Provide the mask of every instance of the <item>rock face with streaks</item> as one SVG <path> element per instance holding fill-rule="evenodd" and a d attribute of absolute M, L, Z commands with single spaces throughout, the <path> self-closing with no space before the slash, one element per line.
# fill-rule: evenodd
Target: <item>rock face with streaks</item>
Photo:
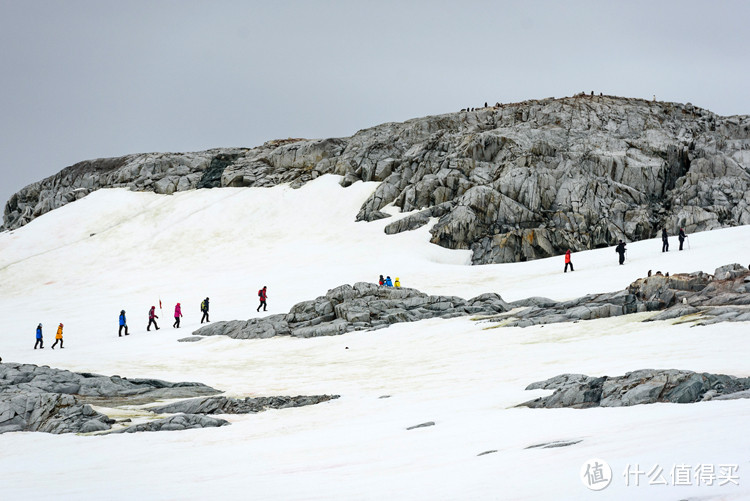
<path fill-rule="evenodd" d="M 469 300 L 453 296 L 430 296 L 414 289 L 389 287 L 359 281 L 353 285 L 343 285 L 330 290 L 323 296 L 294 305 L 287 314 L 278 314 L 256 319 L 215 322 L 196 330 L 193 335 L 200 336 L 224 335 L 237 339 L 267 338 L 279 335 L 289 335 L 297 337 L 312 337 L 343 334 L 348 332 L 383 328 L 395 323 L 416 321 L 431 318 L 450 318 L 472 314 L 489 315 L 508 311 L 509 306 L 498 294 L 490 293 L 481 295 Z"/>
<path fill-rule="evenodd" d="M 378 181 L 379 185 L 353 218 L 366 222 L 390 216 L 381 210 L 390 203 L 411 214 L 385 227 L 388 234 L 415 229 L 436 220 L 430 230 L 433 243 L 450 248 L 472 250 L 475 264 L 520 261 L 611 245 L 619 239 L 631 241 L 654 237 L 663 226 L 673 235 L 682 226 L 688 233 L 750 223 L 750 116 L 722 117 L 691 105 L 614 97 L 578 95 L 570 98 L 533 100 L 379 125 L 345 138 L 314 140 L 293 139 L 272 141 L 255 148 L 230 148 L 180 154 L 139 154 L 81 162 L 14 194 L 5 206 L 4 229 L 14 230 L 41 215 L 100 188 L 119 187 L 166 194 L 197 188 L 290 185 L 297 187 L 323 174 L 340 175 L 343 187 L 358 181 Z"/>
<path fill-rule="evenodd" d="M 627 373 L 623 376 L 613 377 L 592 377 L 579 374 L 563 374 L 528 386 L 526 390 L 544 389 L 555 391 L 552 395 L 531 400 L 519 405 L 534 408 L 556 408 L 567 407 L 580 409 L 594 407 L 613 407 L 628 406 L 661 402 L 682 403 L 690 403 L 735 395 L 739 398 L 746 398 L 750 397 L 747 391 L 750 387 L 750 378 L 737 378 L 732 376 L 676 370 L 657 370 L 646 369 Z"/>

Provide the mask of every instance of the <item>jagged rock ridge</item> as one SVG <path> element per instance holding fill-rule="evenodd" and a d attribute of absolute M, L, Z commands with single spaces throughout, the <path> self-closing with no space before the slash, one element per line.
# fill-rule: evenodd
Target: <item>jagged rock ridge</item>
<path fill-rule="evenodd" d="M 521 327 L 613 317 L 632 313 L 664 310 L 645 321 L 669 320 L 684 317 L 697 325 L 706 325 L 722 322 L 749 322 L 750 316 L 750 270 L 736 263 L 717 268 L 712 276 L 703 272 L 681 273 L 670 276 L 659 274 L 637 280 L 624 290 L 610 293 L 592 294 L 568 301 L 557 302 L 544 298 L 531 298 L 510 303 L 515 307 L 525 307 L 493 318 L 491 322 L 502 322 L 502 326 L 517 326 Z"/>
<path fill-rule="evenodd" d="M 616 292 L 593 294 L 561 302 L 541 297 L 528 298 L 508 303 L 497 293 L 486 293 L 468 300 L 453 296 L 431 296 L 412 288 L 395 288 L 360 282 L 350 285 L 345 284 L 330 290 L 324 296 L 295 304 L 288 313 L 244 320 L 220 321 L 202 327 L 192 333 L 199 341 L 205 336 L 223 335 L 236 339 L 260 339 L 283 335 L 298 337 L 313 337 L 345 334 L 349 332 L 385 328 L 393 324 L 433 318 L 452 318 L 473 314 L 485 322 L 498 323 L 498 327 L 520 327 L 605 318 L 641 312 L 661 311 L 644 321 L 663 320 L 686 317 L 696 325 L 706 325 L 714 323 L 750 321 L 750 270 L 737 263 L 718 267 L 712 276 L 703 272 L 681 273 L 670 276 L 659 274 L 635 280 L 627 289 Z"/>
<path fill-rule="evenodd" d="M 510 307 L 498 294 L 487 293 L 468 300 L 453 296 L 430 296 L 415 289 L 386 287 L 358 281 L 353 286 L 345 284 L 330 290 L 323 296 L 295 304 L 287 314 L 280 314 L 246 320 L 223 321 L 212 323 L 193 332 L 196 336 L 224 335 L 237 339 L 269 338 L 280 335 L 288 335 L 298 337 L 312 337 L 343 334 L 348 332 L 384 328 L 395 323 L 416 321 L 431 318 L 450 318 L 471 314 L 490 315 L 508 311 Z"/>
<path fill-rule="evenodd" d="M 555 391 L 552 395 L 531 400 L 519 405 L 534 408 L 563 408 L 620 407 L 661 402 L 678 403 L 691 403 L 715 399 L 720 400 L 744 398 L 750 398 L 750 378 L 737 378 L 733 376 L 678 370 L 658 370 L 645 369 L 627 373 L 623 376 L 609 377 L 593 377 L 580 374 L 563 374 L 528 386 L 526 390 L 542 389 Z"/>
<path fill-rule="evenodd" d="M 272 141 L 253 149 L 219 149 L 187 154 L 144 154 L 82 162 L 16 193 L 5 206 L 4 228 L 15 229 L 46 212 L 103 187 L 120 187 L 166 194 L 201 187 L 230 186 L 271 186 L 285 182 L 298 186 L 325 173 L 341 175 L 344 187 L 358 180 L 382 182 L 355 217 L 365 222 L 388 216 L 380 210 L 391 203 L 405 211 L 419 211 L 386 227 L 386 233 L 405 231 L 427 224 L 430 217 L 440 218 L 431 230 L 433 243 L 449 248 L 472 249 L 474 264 L 528 260 L 562 253 L 568 248 L 577 251 L 610 245 L 620 238 L 633 241 L 655 236 L 657 228 L 664 227 L 673 234 L 680 226 L 691 232 L 750 223 L 750 116 L 721 117 L 695 106 L 606 96 L 577 96 L 569 98 L 535 100 L 386 124 L 360 131 L 349 138 Z"/>

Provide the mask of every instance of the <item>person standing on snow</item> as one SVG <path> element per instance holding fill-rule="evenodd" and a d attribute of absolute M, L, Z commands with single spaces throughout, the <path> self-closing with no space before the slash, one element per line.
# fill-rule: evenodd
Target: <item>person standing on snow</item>
<path fill-rule="evenodd" d="M 663 244 L 662 248 L 662 252 L 668 252 L 669 245 L 668 241 L 668 237 L 666 228 L 662 228 L 662 234 L 661 236 Z"/>
<path fill-rule="evenodd" d="M 147 327 L 147 331 L 150 331 L 150 327 L 152 324 L 154 325 L 156 330 L 160 330 L 155 320 L 156 318 L 160 318 L 155 314 L 155 306 L 152 306 L 149 311 L 149 322 Z"/>
<path fill-rule="evenodd" d="M 571 251 L 572 250 L 568 249 L 565 254 L 565 264 L 564 273 L 566 273 L 568 268 L 569 265 L 572 273 L 574 270 L 571 260 Z"/>
<path fill-rule="evenodd" d="M 393 284 L 391 279 L 390 276 L 387 276 L 385 281 L 385 285 L 388 287 L 393 287 Z"/>
<path fill-rule="evenodd" d="M 42 324 L 40 323 L 37 328 L 36 331 L 36 341 L 33 349 L 37 349 L 37 345 L 41 349 L 43 349 L 43 339 L 42 328 Z"/>
<path fill-rule="evenodd" d="M 180 317 L 182 317 L 183 316 L 181 312 L 181 307 L 180 303 L 177 303 L 175 307 L 174 315 L 175 321 L 173 325 L 173 328 L 179 328 L 180 326 Z"/>
<path fill-rule="evenodd" d="M 121 310 L 121 312 L 119 318 L 119 326 L 118 337 L 122 337 L 122 331 L 124 327 L 126 337 L 128 334 L 129 336 L 126 320 L 125 310 Z"/>
<path fill-rule="evenodd" d="M 625 259 L 626 245 L 621 239 L 619 243 L 616 248 L 616 253 L 620 254 L 619 255 L 619 264 L 621 265 L 623 264 Z"/>
<path fill-rule="evenodd" d="M 683 228 L 681 228 L 680 227 L 678 236 L 679 244 L 679 250 L 682 251 L 683 249 L 683 244 L 686 238 L 686 236 L 685 232 Z"/>
<path fill-rule="evenodd" d="M 201 310 L 203 314 L 201 321 L 201 325 L 204 321 L 209 322 L 210 322 L 209 317 L 209 299 L 210 298 L 206 297 L 201 304 Z"/>
<path fill-rule="evenodd" d="M 260 310 L 261 306 L 263 307 L 263 311 L 266 311 L 266 307 L 267 307 L 266 303 L 267 297 L 267 287 L 263 285 L 263 288 L 258 291 L 258 294 L 260 303 L 256 311 Z"/>
<path fill-rule="evenodd" d="M 64 348 L 63 343 L 63 325 L 64 324 L 60 323 L 57 330 L 56 335 L 56 339 L 51 348 L 54 349 L 57 344 L 60 343 L 60 348 L 62 349 Z"/>
<path fill-rule="evenodd" d="M 394 284 L 394 285 L 396 288 L 400 288 L 401 286 L 399 277 L 396 277 Z"/>

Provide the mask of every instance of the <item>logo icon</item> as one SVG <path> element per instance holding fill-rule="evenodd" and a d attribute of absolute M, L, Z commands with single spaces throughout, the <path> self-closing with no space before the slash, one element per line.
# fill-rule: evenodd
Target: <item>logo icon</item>
<path fill-rule="evenodd" d="M 602 490 L 610 485 L 612 478 L 612 471 L 607 462 L 599 458 L 592 458 L 583 464 L 580 471 L 580 477 L 583 484 L 589 489 L 596 491 Z"/>

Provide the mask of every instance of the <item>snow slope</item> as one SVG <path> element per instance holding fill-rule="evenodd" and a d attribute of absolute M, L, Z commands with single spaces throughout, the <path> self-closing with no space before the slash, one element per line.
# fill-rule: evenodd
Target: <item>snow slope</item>
<path fill-rule="evenodd" d="M 0 491 L 3 499 L 203 499 L 211 496 L 226 499 L 581 499 L 750 498 L 750 435 L 744 431 L 750 412 L 750 400 L 583 410 L 513 408 L 516 404 L 547 392 L 522 390 L 527 384 L 565 372 L 617 375 L 640 368 L 674 368 L 750 376 L 748 324 L 736 323 L 693 328 L 668 322 L 640 323 L 644 315 L 542 327 L 493 329 L 467 318 L 400 324 L 383 330 L 312 339 L 235 340 L 219 337 L 188 344 L 175 342 L 199 327 L 199 301 L 210 295 L 212 321 L 256 317 L 257 289 L 269 286 L 269 314 L 286 312 L 295 302 L 313 298 L 340 284 L 375 280 L 379 274 L 399 276 L 403 285 L 430 293 L 472 297 L 484 292 L 499 292 L 507 301 L 535 295 L 561 299 L 621 289 L 650 269 L 673 272 L 705 270 L 733 262 L 749 263 L 750 228 L 742 227 L 690 235 L 690 250 L 661 253 L 659 240 L 630 243 L 627 263 L 619 267 L 613 247 L 574 254 L 575 273 L 562 274 L 563 257 L 520 263 L 471 267 L 469 251 L 449 250 L 430 244 L 428 227 L 387 237 L 382 228 L 394 219 L 355 224 L 353 217 L 378 184 L 359 182 L 343 190 L 334 176 L 324 176 L 296 190 L 287 187 L 197 190 L 168 196 L 104 189 L 38 218 L 24 228 L 0 234 L 0 355 L 4 360 L 124 376 L 200 381 L 236 396 L 336 393 L 342 398 L 322 405 L 242 416 L 223 416 L 233 424 L 226 428 L 99 437 L 16 433 L 0 435 Z M 623 468 L 637 463 L 646 470 L 659 463 L 667 481 L 673 465 L 738 464 L 740 486 L 656 486 L 643 476 L 639 487 L 624 485 Z M 578 476 L 583 462 L 596 457 L 609 461 L 615 477 L 604 492 L 588 491 Z M 64 322 L 66 350 L 33 350 L 34 328 L 42 321 L 49 347 L 58 322 Z M 159 332 L 145 332 L 148 308 L 162 304 Z M 117 315 L 125 308 L 132 336 L 117 338 Z M 185 315 L 181 330 L 171 329 L 171 312 L 179 300 Z M 552 440 L 583 440 L 575 446 L 525 449 Z M 406 431 L 406 427 L 432 420 L 436 426 Z M 133 408 L 136 420 L 145 413 Z"/>

